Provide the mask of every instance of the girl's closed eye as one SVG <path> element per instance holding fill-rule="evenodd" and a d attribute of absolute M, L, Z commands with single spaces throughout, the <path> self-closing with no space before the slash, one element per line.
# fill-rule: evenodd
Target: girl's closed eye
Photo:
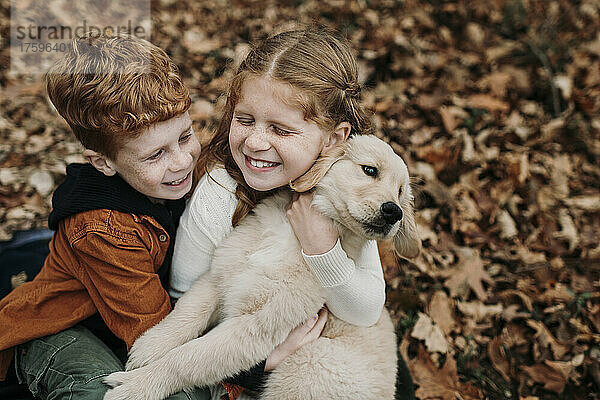
<path fill-rule="evenodd" d="M 249 126 L 253 124 L 254 123 L 254 119 L 253 118 L 237 116 L 235 118 L 238 123 L 244 126 Z"/>
<path fill-rule="evenodd" d="M 278 125 L 273 125 L 273 129 L 276 134 L 283 136 L 291 135 L 296 133 L 298 133 L 293 131 L 287 130 L 277 126 Z"/>
<path fill-rule="evenodd" d="M 191 127 L 180 137 L 179 141 L 180 143 L 184 143 L 188 141 L 192 137 L 193 133 L 193 131 Z"/>

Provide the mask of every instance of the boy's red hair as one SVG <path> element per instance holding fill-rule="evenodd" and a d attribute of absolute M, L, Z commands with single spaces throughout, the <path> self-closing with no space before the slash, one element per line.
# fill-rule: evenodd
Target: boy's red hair
<path fill-rule="evenodd" d="M 135 137 L 152 124 L 170 119 L 187 111 L 191 104 L 188 90 L 181 80 L 177 68 L 163 50 L 145 40 L 128 35 L 98 36 L 88 34 L 74 40 L 60 60 L 46 74 L 46 86 L 49 97 L 58 112 L 70 126 L 78 140 L 87 148 L 114 159 L 124 141 Z"/>

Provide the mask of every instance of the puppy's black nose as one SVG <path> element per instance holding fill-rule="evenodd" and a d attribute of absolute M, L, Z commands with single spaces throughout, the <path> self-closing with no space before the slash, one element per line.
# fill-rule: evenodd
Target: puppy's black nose
<path fill-rule="evenodd" d="M 393 202 L 386 202 L 381 205 L 380 210 L 385 221 L 389 224 L 393 224 L 398 221 L 402 219 L 403 215 L 402 209 L 398 205 Z"/>

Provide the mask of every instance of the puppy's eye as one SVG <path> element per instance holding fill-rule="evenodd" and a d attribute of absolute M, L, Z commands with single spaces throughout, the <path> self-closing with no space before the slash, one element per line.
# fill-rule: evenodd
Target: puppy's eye
<path fill-rule="evenodd" d="M 364 173 L 369 176 L 374 177 L 375 177 L 378 175 L 378 171 L 376 167 L 374 167 L 370 166 L 364 165 L 362 167 Z"/>
<path fill-rule="evenodd" d="M 399 194 L 398 194 L 400 198 L 402 196 L 403 192 L 403 187 L 401 186 L 399 190 Z"/>

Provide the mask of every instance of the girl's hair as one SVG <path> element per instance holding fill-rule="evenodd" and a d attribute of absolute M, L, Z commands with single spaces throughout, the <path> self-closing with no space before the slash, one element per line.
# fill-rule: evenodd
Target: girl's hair
<path fill-rule="evenodd" d="M 265 77 L 290 85 L 295 89 L 296 97 L 289 101 L 304 112 L 304 118 L 314 122 L 323 130 L 330 132 L 341 122 L 348 122 L 351 126 L 351 134 L 366 134 L 372 132 L 372 122 L 359 102 L 360 94 L 360 86 L 358 80 L 358 67 L 348 43 L 323 30 L 308 29 L 281 33 L 267 39 L 251 50 L 239 67 L 231 83 L 223 115 L 217 128 L 216 134 L 204 149 L 197 164 L 195 177 L 199 177 L 207 173 L 216 164 L 222 164 L 231 177 L 237 182 L 236 195 L 239 201 L 232 219 L 232 225 L 236 226 L 246 214 L 252 210 L 256 203 L 271 193 L 257 191 L 248 186 L 234 160 L 229 145 L 228 137 L 234 109 L 239 99 L 243 84 L 248 78 Z"/>

